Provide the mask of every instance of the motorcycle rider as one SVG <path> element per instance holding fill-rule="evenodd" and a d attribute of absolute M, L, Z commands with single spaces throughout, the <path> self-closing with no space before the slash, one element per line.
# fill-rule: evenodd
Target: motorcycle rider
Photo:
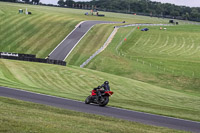
<path fill-rule="evenodd" d="M 109 82 L 107 81 L 105 81 L 103 85 L 102 83 L 102 85 L 97 87 L 98 88 L 94 88 L 95 92 L 96 90 L 97 99 L 100 99 L 101 97 L 101 93 L 105 92 L 106 91 L 110 91 L 110 89 Z M 99 90 L 102 88 L 104 88 L 104 90 Z"/>
<path fill-rule="evenodd" d="M 110 89 L 109 82 L 107 81 L 105 81 L 104 84 L 101 85 L 102 89 L 103 87 L 105 91 L 110 91 Z"/>

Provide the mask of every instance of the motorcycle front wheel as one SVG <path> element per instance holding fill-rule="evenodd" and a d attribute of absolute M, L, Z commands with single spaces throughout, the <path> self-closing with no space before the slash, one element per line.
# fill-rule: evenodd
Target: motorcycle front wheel
<path fill-rule="evenodd" d="M 106 106 L 108 104 L 109 100 L 109 96 L 105 96 L 101 98 L 103 98 L 103 101 L 101 102 L 99 102 L 99 106 Z"/>
<path fill-rule="evenodd" d="M 91 96 L 88 96 L 85 101 L 85 104 L 90 104 L 91 102 Z"/>

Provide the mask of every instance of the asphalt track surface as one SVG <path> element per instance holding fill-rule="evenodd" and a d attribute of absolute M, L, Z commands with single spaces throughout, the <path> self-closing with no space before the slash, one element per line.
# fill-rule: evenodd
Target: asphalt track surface
<path fill-rule="evenodd" d="M 107 116 L 137 122 L 145 124 L 158 126 L 181 130 L 189 131 L 197 133 L 200 133 L 200 122 L 191 121 L 187 120 L 179 119 L 151 114 L 134 111 L 127 110 L 123 109 L 106 106 L 107 107 L 100 107 L 96 105 L 92 104 L 88 105 L 83 102 L 66 99 L 47 95 L 30 92 L 21 90 L 2 87 L 0 87 L 0 96 L 5 97 L 13 98 L 25 101 L 27 101 L 57 107 L 75 111 L 89 113 Z"/>
<path fill-rule="evenodd" d="M 116 23 L 118 22 L 102 21 L 85 21 L 80 24 L 80 28 L 78 25 L 60 44 L 50 53 L 48 58 L 51 59 L 56 60 L 60 60 L 64 61 L 66 58 L 71 52 L 79 42 L 85 35 L 94 25 L 99 24 L 105 23 L 106 24 Z"/>

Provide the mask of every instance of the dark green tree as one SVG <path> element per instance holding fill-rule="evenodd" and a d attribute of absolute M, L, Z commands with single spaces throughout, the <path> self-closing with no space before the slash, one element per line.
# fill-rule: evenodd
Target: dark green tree
<path fill-rule="evenodd" d="M 31 1 L 29 0 L 21 0 L 25 2 L 25 3 L 29 3 Z"/>
<path fill-rule="evenodd" d="M 56 3 L 60 6 L 63 7 L 65 6 L 65 4 L 64 0 L 60 0 Z"/>
<path fill-rule="evenodd" d="M 179 16 L 181 14 L 177 11 L 173 10 L 174 11 L 170 11 L 170 15 L 174 17 Z"/>
<path fill-rule="evenodd" d="M 75 2 L 72 0 L 66 0 L 65 5 L 67 5 L 67 7 L 72 7 Z"/>
<path fill-rule="evenodd" d="M 196 18 L 199 19 L 200 18 L 200 14 L 197 8 L 192 8 L 191 15 L 192 18 Z"/>

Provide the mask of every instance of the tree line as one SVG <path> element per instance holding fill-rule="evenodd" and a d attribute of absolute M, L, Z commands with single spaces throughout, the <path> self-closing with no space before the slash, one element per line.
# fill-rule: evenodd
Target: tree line
<path fill-rule="evenodd" d="M 200 7 L 176 6 L 178 5 L 167 3 L 156 2 L 148 0 L 93 0 L 89 2 L 75 2 L 72 0 L 58 0 L 58 5 L 64 7 L 81 8 L 86 9 L 84 8 L 91 9 L 95 9 L 105 11 L 116 12 L 136 14 L 152 16 L 169 18 L 173 18 L 189 20 L 196 20 L 200 21 Z"/>

